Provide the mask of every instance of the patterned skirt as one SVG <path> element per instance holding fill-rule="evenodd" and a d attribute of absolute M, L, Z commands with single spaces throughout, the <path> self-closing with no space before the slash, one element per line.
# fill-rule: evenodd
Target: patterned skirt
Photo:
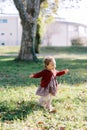
<path fill-rule="evenodd" d="M 39 86 L 36 92 L 36 95 L 43 96 L 47 96 L 48 94 L 52 94 L 54 97 L 56 95 L 58 88 L 58 83 L 56 79 L 57 78 L 55 78 L 52 76 L 51 80 L 47 87 L 43 87 Z"/>

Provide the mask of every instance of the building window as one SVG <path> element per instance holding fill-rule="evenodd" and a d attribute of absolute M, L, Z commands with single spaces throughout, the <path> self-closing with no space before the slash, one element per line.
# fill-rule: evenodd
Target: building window
<path fill-rule="evenodd" d="M 80 36 L 85 36 L 86 35 L 85 30 L 85 28 L 81 26 L 79 26 L 79 32 Z"/>
<path fill-rule="evenodd" d="M 3 23 L 7 23 L 7 19 L 3 19 Z"/>
<path fill-rule="evenodd" d="M 7 23 L 8 22 L 7 19 L 0 19 L 0 23 Z"/>
<path fill-rule="evenodd" d="M 5 33 L 1 33 L 1 35 L 5 35 Z"/>
<path fill-rule="evenodd" d="M 5 43 L 1 43 L 1 45 L 5 45 Z"/>
<path fill-rule="evenodd" d="M 12 36 L 12 33 L 10 33 L 10 36 Z"/>
<path fill-rule="evenodd" d="M 69 25 L 68 27 L 68 31 L 71 32 L 78 32 L 78 26 L 73 25 Z"/>

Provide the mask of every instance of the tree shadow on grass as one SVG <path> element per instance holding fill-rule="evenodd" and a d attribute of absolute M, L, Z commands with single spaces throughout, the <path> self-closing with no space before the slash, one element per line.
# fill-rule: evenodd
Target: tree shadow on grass
<path fill-rule="evenodd" d="M 31 62 L 27 62 L 19 61 L 19 62 L 12 59 L 12 57 L 0 57 L 1 61 L 0 62 L 0 87 L 12 86 L 13 87 L 24 86 L 22 87 L 26 86 L 30 86 L 32 84 L 36 85 L 39 84 L 40 79 L 35 79 L 29 78 L 29 75 L 32 73 L 38 72 L 39 71 L 43 69 L 44 69 L 43 64 L 42 62 L 36 63 L 32 61 Z M 84 83 L 86 82 L 87 84 L 87 59 L 74 59 L 60 58 L 62 59 L 58 58 L 58 59 L 56 58 L 57 65 L 57 69 L 60 70 L 67 68 L 71 71 L 67 74 L 61 77 L 61 82 L 63 83 L 67 83 L 68 85 L 72 85 Z M 58 76 L 59 79 L 58 79 L 60 83 L 60 79 Z"/>
<path fill-rule="evenodd" d="M 63 58 L 65 59 L 56 59 L 57 63 L 57 69 L 61 70 L 64 69 L 68 68 L 69 69 L 69 73 L 61 77 L 60 78 L 61 82 L 60 80 L 61 83 L 65 83 L 69 85 L 75 85 L 80 84 L 87 83 L 87 59 L 67 59 Z"/>
<path fill-rule="evenodd" d="M 0 62 L 0 87 L 4 86 L 3 87 L 9 86 L 16 87 L 21 86 L 25 87 L 23 86 L 28 86 L 34 83 L 35 83 L 35 80 L 34 79 L 30 79 L 29 76 L 29 75 L 35 71 L 39 71 L 40 67 L 42 66 L 42 62 L 34 63 L 36 62 L 30 61 L 15 61 L 14 58 L 10 57 L 0 57 L 1 61 Z M 37 80 L 36 83 L 38 82 Z"/>
<path fill-rule="evenodd" d="M 11 109 L 11 107 L 5 105 L 5 102 L 0 103 L 0 117 L 2 122 L 7 121 L 9 121 L 18 120 L 16 119 L 25 120 L 23 119 L 27 118 L 28 115 L 32 113 L 32 115 L 34 111 L 43 110 L 45 110 L 43 108 L 39 106 L 37 102 L 33 101 L 28 101 L 30 102 L 21 101 L 23 102 L 18 102 L 15 108 L 13 109 Z"/>

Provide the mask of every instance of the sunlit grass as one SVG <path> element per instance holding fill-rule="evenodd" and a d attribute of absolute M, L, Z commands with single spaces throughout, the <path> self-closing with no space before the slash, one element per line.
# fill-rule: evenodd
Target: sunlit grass
<path fill-rule="evenodd" d="M 57 63 L 57 69 L 61 70 L 65 68 L 69 68 L 70 72 L 66 75 L 63 76 L 59 78 L 57 78 L 59 83 L 60 83 L 58 92 L 56 97 L 53 98 L 52 105 L 57 109 L 56 113 L 49 113 L 49 112 L 38 105 L 38 99 L 39 97 L 35 95 L 35 93 L 39 84 L 40 79 L 29 79 L 29 74 L 35 72 L 39 71 L 43 69 L 43 63 L 41 62 L 36 63 L 34 62 L 21 62 L 23 61 L 18 62 L 14 60 L 16 56 L 0 56 L 0 130 L 59 130 L 60 127 L 65 127 L 65 130 L 87 130 L 87 77 L 87 58 L 84 58 L 80 57 L 79 59 L 79 55 L 81 55 L 81 50 L 79 48 L 80 52 L 77 54 L 72 49 L 72 55 L 77 56 L 74 58 L 70 58 L 70 54 L 69 57 L 59 57 L 55 56 Z M 87 51 L 82 54 L 82 55 L 86 56 L 87 52 Z M 48 56 L 52 50 L 48 50 Z M 60 52 L 64 55 L 65 51 Z M 67 49 L 66 53 L 70 53 Z M 60 55 L 57 52 L 56 53 L 56 55 Z M 42 53 L 44 54 L 45 49 Z M 42 58 L 45 56 L 43 54 Z"/>
<path fill-rule="evenodd" d="M 0 46 L 0 54 L 3 54 L 1 55 L 6 54 L 14 54 L 18 53 L 18 52 L 20 48 L 20 46 Z"/>
<path fill-rule="evenodd" d="M 78 129 L 86 130 L 87 126 L 86 121 L 87 121 L 86 110 L 87 110 L 86 105 L 87 101 L 87 97 L 86 92 L 87 94 L 87 89 L 85 86 L 80 86 L 76 88 L 74 85 L 71 89 L 70 86 L 60 86 L 60 88 L 57 95 L 53 100 L 53 105 L 57 110 L 57 112 L 55 113 L 50 113 L 44 109 L 39 106 L 37 102 L 38 98 L 35 94 L 36 88 L 37 87 L 32 85 L 29 87 L 21 87 L 21 86 L 16 88 L 12 87 L 4 88 L 0 91 L 0 100 L 1 98 L 0 105 L 0 115 L 2 126 L 1 128 L 6 130 L 10 129 L 11 130 L 18 130 L 22 129 L 26 130 L 27 127 L 27 129 L 34 128 L 32 129 L 40 128 L 40 130 L 44 129 L 48 130 L 51 129 L 56 130 L 61 126 L 65 126 L 66 128 L 66 130 L 74 130 L 72 129 L 80 130 Z"/>

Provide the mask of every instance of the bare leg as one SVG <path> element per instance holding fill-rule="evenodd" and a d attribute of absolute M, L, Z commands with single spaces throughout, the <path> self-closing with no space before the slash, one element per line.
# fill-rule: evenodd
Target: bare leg
<path fill-rule="evenodd" d="M 46 108 L 51 111 L 52 109 L 52 104 L 51 106 L 52 99 L 52 95 L 50 93 L 48 96 L 48 100 L 46 102 Z"/>
<path fill-rule="evenodd" d="M 43 95 L 39 100 L 40 105 L 44 107 L 46 105 Z"/>

